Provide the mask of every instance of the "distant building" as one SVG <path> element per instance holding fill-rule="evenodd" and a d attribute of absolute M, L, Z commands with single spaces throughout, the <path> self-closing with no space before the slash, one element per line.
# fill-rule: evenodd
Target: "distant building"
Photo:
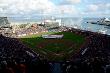
<path fill-rule="evenodd" d="M 0 27 L 5 27 L 10 26 L 10 24 L 7 17 L 0 17 Z"/>
<path fill-rule="evenodd" d="M 55 28 L 59 28 L 57 27 L 61 26 L 61 20 L 45 20 L 44 23 L 44 27 L 48 29 Z"/>

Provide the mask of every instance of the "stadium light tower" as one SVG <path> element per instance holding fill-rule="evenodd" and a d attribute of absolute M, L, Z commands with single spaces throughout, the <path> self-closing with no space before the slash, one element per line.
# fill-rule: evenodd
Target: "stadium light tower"
<path fill-rule="evenodd" d="M 64 10 L 61 10 L 61 15 L 64 15 Z M 65 26 L 64 20 L 63 23 L 61 19 L 61 21 L 63 26 Z"/>

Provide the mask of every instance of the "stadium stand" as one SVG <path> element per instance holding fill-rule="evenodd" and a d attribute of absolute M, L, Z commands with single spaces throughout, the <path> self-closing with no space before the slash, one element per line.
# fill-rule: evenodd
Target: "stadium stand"
<path fill-rule="evenodd" d="M 73 56 L 73 62 L 66 63 L 65 66 L 66 64 L 66 69 L 63 70 L 67 70 L 64 72 L 73 73 L 110 73 L 110 66 L 109 68 L 110 60 L 110 52 L 109 54 L 110 50 L 110 44 L 109 46 L 110 40 L 110 36 L 106 35 L 98 34 L 100 33 L 95 33 L 87 31 L 82 31 L 84 32 L 77 30 L 79 31 L 75 33 L 80 34 L 81 34 L 88 37 L 90 41 L 88 43 L 85 47 L 82 48 L 81 53 L 79 53 L 75 59 Z M 76 30 L 72 29 L 72 33 L 73 32 Z M 83 49 L 83 53 L 82 51 Z"/>
<path fill-rule="evenodd" d="M 81 49 L 76 55 L 71 58 L 71 61 L 55 62 L 51 62 L 44 59 L 41 60 L 39 54 L 35 53 L 29 48 L 20 42 L 18 39 L 14 38 L 5 37 L 1 35 L 0 36 L 0 73 L 110 73 L 110 40 L 110 36 L 105 34 L 101 34 L 93 32 L 80 30 L 78 29 L 72 29 L 74 28 L 68 29 L 67 27 L 66 31 L 69 32 L 71 32 L 82 35 L 89 39 L 88 43 L 86 43 L 86 45 L 82 47 L 81 48 Z"/>
<path fill-rule="evenodd" d="M 45 71 L 47 73 L 49 73 L 48 65 L 49 64 L 45 62 L 47 61 L 40 61 L 39 57 L 38 59 L 38 54 L 33 53 L 30 49 L 25 46 L 20 42 L 16 39 L 15 38 L 11 38 L 5 37 L 1 35 L 0 36 L 0 73 L 41 73 Z"/>

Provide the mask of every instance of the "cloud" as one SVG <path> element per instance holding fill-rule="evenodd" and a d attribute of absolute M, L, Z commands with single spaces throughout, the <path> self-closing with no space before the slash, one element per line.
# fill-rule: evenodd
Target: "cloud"
<path fill-rule="evenodd" d="M 98 10 L 99 8 L 99 6 L 94 4 L 90 4 L 92 5 L 88 5 L 90 6 L 88 7 L 90 11 L 94 11 L 93 12 Z"/>
<path fill-rule="evenodd" d="M 58 7 L 61 14 L 73 14 L 71 15 L 77 14 L 77 10 L 74 6 L 70 5 L 62 5 Z"/>
<path fill-rule="evenodd" d="M 43 15 L 41 16 L 46 15 L 66 15 L 64 14 L 70 15 L 74 15 L 78 13 L 78 11 L 74 5 L 56 5 L 52 2 L 49 0 L 9 0 L 11 1 L 4 0 L 0 0 L 0 12 L 2 15 L 9 16 L 30 16 L 28 17 L 36 15 Z M 69 2 L 76 3 L 80 2 L 80 0 L 66 0 Z"/>
<path fill-rule="evenodd" d="M 73 4 L 80 3 L 82 1 L 80 0 L 65 0 L 68 2 Z"/>
<path fill-rule="evenodd" d="M 110 3 L 97 3 L 93 4 L 89 4 L 85 7 L 85 11 L 81 12 L 83 16 L 84 15 L 89 16 L 95 16 L 93 17 L 98 16 L 109 16 L 110 14 Z"/>
<path fill-rule="evenodd" d="M 106 6 L 107 9 L 110 10 L 110 3 L 107 3 Z"/>
<path fill-rule="evenodd" d="M 109 11 L 110 9 L 110 3 L 100 3 L 98 4 L 93 4 L 87 5 L 87 10 L 91 12 L 92 10 L 92 12 L 97 11 L 104 11 L 102 12 Z"/>
<path fill-rule="evenodd" d="M 0 13 L 4 13 L 5 11 L 5 14 L 23 14 L 24 13 L 25 14 L 33 12 L 32 13 L 34 12 L 39 13 L 50 13 L 55 7 L 55 5 L 51 2 L 48 0 L 9 0 L 11 1 L 4 0 L 0 0 Z"/>
<path fill-rule="evenodd" d="M 62 0 L 61 4 L 65 5 L 72 4 L 77 4 L 81 2 L 81 0 Z"/>
<path fill-rule="evenodd" d="M 3 10 L 4 9 L 0 8 L 0 12 L 3 12 Z"/>

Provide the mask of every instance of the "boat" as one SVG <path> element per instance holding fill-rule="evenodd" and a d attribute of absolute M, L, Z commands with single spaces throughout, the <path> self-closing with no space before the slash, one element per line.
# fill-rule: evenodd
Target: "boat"
<path fill-rule="evenodd" d="M 103 18 L 98 21 L 94 22 L 95 21 L 91 22 L 86 22 L 89 23 L 94 24 L 103 25 L 110 26 L 110 19 L 108 18 Z"/>
<path fill-rule="evenodd" d="M 107 30 L 102 30 L 101 28 L 98 32 L 102 34 L 106 34 Z"/>

